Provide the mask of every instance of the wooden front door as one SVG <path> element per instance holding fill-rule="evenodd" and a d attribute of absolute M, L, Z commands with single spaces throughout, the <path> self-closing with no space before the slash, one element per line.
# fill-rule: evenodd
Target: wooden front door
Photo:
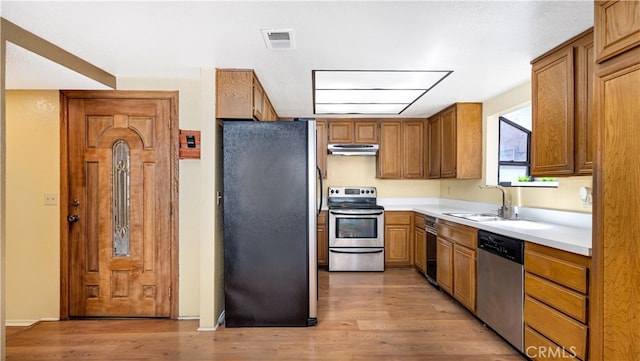
<path fill-rule="evenodd" d="M 68 307 L 68 317 L 176 317 L 172 300 L 172 287 L 177 288 L 176 265 L 177 251 L 175 239 L 176 224 L 177 182 L 176 140 L 177 136 L 177 92 L 96 92 L 62 92 L 63 126 L 62 136 L 67 138 L 62 161 L 66 152 L 67 180 L 62 185 L 63 197 L 62 216 L 68 217 L 63 235 L 63 266 L 68 264 L 68 273 L 63 275 L 63 288 L 68 274 L 68 304 L 63 300 L 63 307 Z"/>

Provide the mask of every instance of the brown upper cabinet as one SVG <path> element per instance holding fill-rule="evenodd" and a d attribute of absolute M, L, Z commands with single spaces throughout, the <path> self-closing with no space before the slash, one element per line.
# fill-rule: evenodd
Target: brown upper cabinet
<path fill-rule="evenodd" d="M 363 119 L 337 119 L 328 121 L 328 144 L 378 144 L 377 121 L 375 120 Z"/>
<path fill-rule="evenodd" d="M 482 177 L 482 103 L 456 103 L 431 117 L 428 122 L 428 137 L 429 141 L 428 158 L 428 178 L 443 178 L 478 179 Z"/>
<path fill-rule="evenodd" d="M 426 119 L 380 120 L 380 141 L 377 159 L 377 178 L 392 179 L 422 179 L 426 178 L 426 161 L 427 157 L 426 134 Z"/>
<path fill-rule="evenodd" d="M 640 4 L 636 1 L 595 1 L 595 15 L 596 27 L 598 30 L 595 34 L 596 44 L 598 45 L 596 61 L 600 63 L 640 45 L 640 24 L 637 20 L 640 16 Z"/>
<path fill-rule="evenodd" d="M 327 121 L 322 119 L 316 119 L 316 136 L 317 140 L 316 144 L 317 152 L 316 154 L 317 158 L 317 165 L 320 170 L 323 179 L 327 179 L 327 157 L 328 153 L 327 146 Z"/>
<path fill-rule="evenodd" d="M 272 104 L 253 70 L 249 69 L 216 69 L 216 118 L 227 119 L 252 119 L 262 121 L 276 121 L 278 117 Z"/>
<path fill-rule="evenodd" d="M 531 156 L 531 175 L 536 176 L 560 176 L 588 174 L 592 173 L 594 151 L 593 134 L 593 66 L 594 62 L 593 29 L 590 29 L 564 43 L 538 58 L 532 61 L 532 133 Z"/>

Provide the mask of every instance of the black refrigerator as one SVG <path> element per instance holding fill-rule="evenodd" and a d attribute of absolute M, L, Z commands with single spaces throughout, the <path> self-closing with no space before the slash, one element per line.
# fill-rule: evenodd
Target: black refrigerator
<path fill-rule="evenodd" d="M 315 120 L 303 121 L 262 122 L 252 121 L 225 121 L 223 127 L 223 178 L 225 321 L 226 327 L 295 326 L 311 326 L 317 322 L 317 263 L 316 234 L 317 230 L 316 187 L 316 135 Z"/>

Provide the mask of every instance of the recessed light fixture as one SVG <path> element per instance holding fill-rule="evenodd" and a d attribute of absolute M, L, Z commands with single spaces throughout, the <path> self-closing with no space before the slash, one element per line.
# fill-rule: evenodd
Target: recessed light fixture
<path fill-rule="evenodd" d="M 416 101 L 454 71 L 414 70 L 403 71 L 399 70 L 312 70 L 312 76 L 314 103 L 314 114 L 363 114 L 398 115 L 407 109 Z"/>
<path fill-rule="evenodd" d="M 262 29 L 261 32 L 262 32 L 266 47 L 271 50 L 276 50 L 295 49 L 295 40 L 294 33 L 293 29 Z"/>

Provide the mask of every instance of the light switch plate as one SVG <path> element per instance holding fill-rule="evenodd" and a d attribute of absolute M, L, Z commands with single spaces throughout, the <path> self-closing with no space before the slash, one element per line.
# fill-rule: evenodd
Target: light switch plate
<path fill-rule="evenodd" d="M 49 193 L 44 193 L 44 205 L 57 205 L 58 203 L 58 194 L 54 192 L 47 192 Z"/>

